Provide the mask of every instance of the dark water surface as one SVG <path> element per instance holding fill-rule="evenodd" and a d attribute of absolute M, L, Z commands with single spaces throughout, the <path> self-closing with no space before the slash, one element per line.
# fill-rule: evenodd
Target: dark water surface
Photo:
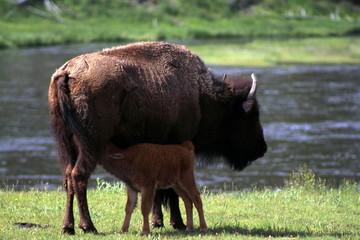
<path fill-rule="evenodd" d="M 321 66 L 298 66 L 256 67 L 252 68 L 238 67 L 210 66 L 216 74 L 232 73 L 247 74 L 254 72 L 258 74 L 258 98 L 261 104 L 261 117 L 268 146 L 268 153 L 242 172 L 234 172 L 221 163 L 211 166 L 201 166 L 197 168 L 198 183 L 212 188 L 246 188 L 256 185 L 270 187 L 281 187 L 291 172 L 304 162 L 318 175 L 337 185 L 344 178 L 359 181 L 360 175 L 360 66 L 341 65 L 331 66 Z M 44 183 L 48 183 L 47 188 L 56 189 L 61 185 L 62 179 L 56 157 L 56 151 L 50 130 L 47 100 L 47 93 L 50 77 L 54 71 L 66 61 L 82 53 L 100 50 L 111 45 L 99 44 L 87 44 L 0 51 L 0 187 L 44 187 Z M 115 181 L 99 167 L 92 177 L 91 184 L 96 185 L 95 178 L 103 178 L 107 181 Z"/>

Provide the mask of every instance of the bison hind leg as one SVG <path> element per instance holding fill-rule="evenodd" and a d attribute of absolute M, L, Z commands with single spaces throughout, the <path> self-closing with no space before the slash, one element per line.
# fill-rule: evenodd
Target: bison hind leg
<path fill-rule="evenodd" d="M 100 155 L 99 146 L 94 146 L 90 149 L 89 145 L 85 144 L 75 137 L 75 141 L 78 149 L 78 156 L 74 167 L 71 172 L 71 177 L 75 194 L 77 201 L 79 211 L 80 219 L 79 227 L 86 233 L 98 233 L 91 219 L 89 210 L 88 206 L 87 193 L 87 189 L 88 181 L 97 164 L 97 161 Z"/>

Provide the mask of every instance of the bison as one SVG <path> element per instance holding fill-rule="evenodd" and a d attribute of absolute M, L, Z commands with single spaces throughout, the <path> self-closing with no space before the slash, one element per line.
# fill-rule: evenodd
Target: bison
<path fill-rule="evenodd" d="M 53 74 L 49 88 L 49 103 L 51 122 L 58 150 L 58 157 L 62 166 L 67 197 L 63 228 L 63 233 L 74 234 L 73 199 L 76 195 L 80 218 L 79 227 L 85 232 L 97 232 L 89 213 L 86 191 L 89 177 L 99 162 L 107 143 L 111 142 L 121 149 L 140 143 L 177 144 L 189 139 L 195 144 L 196 154 L 202 154 L 206 160 L 222 155 L 235 170 L 241 170 L 266 153 L 267 148 L 259 118 L 259 108 L 256 98 L 256 78 L 232 76 L 221 78 L 215 77 L 198 56 L 183 46 L 162 42 L 143 42 L 104 50 L 99 52 L 81 55 L 68 61 Z M 152 223 L 157 227 L 163 224 L 161 205 L 167 198 L 170 207 L 171 223 L 175 229 L 185 229 L 180 213 L 177 196 L 173 190 L 160 190 L 155 194 Z"/>
<path fill-rule="evenodd" d="M 150 213 L 156 189 L 162 189 L 173 188 L 178 195 L 183 199 L 185 206 L 187 219 L 186 230 L 193 230 L 192 204 L 194 204 L 198 212 L 201 231 L 206 231 L 207 228 L 204 216 L 202 203 L 199 192 L 196 186 L 194 173 L 195 163 L 194 147 L 191 142 L 186 141 L 179 145 L 161 145 L 144 143 L 131 146 L 123 150 L 118 149 L 114 144 L 109 143 L 106 148 L 104 157 L 102 157 L 100 162 L 107 171 L 126 183 L 128 199 L 126 205 L 124 222 L 121 231 L 126 233 L 128 230 L 132 213 L 137 201 L 137 193 L 141 191 L 141 209 L 143 216 L 143 226 L 142 233 L 146 235 L 150 233 L 149 222 L 148 217 Z"/>

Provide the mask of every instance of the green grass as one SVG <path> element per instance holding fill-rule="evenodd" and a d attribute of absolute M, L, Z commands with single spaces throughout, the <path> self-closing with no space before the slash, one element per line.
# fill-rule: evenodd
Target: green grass
<path fill-rule="evenodd" d="M 15 20 L 5 20 L 0 18 L 0 48 L 8 48 L 32 46 L 92 42 L 117 42 L 122 40 L 133 41 L 148 41 L 176 39 L 229 39 L 276 38 L 280 37 L 284 38 L 346 36 L 353 32 L 360 31 L 360 23 L 356 22 L 333 22 L 329 20 L 290 20 L 277 17 L 271 17 L 267 16 L 257 17 L 252 16 L 240 18 L 230 18 L 220 19 L 213 22 L 202 19 L 192 18 L 181 20 L 181 26 L 171 22 L 162 22 L 159 20 L 157 24 L 153 23 L 154 19 L 148 19 L 144 21 L 132 22 L 127 20 L 103 18 L 103 17 L 80 20 L 72 20 L 68 23 L 58 23 L 32 16 L 26 18 Z"/>
<path fill-rule="evenodd" d="M 190 42 L 189 47 L 197 53 L 209 64 L 236 65 L 312 64 L 360 64 L 360 47 L 358 34 L 360 33 L 360 5 L 346 1 L 336 2 L 329 0 L 291 0 L 287 1 L 265 0 L 255 0 L 252 5 L 244 5 L 244 1 L 231 1 L 235 4 L 230 4 L 228 0 L 197 0 L 143 1 L 145 2 L 124 0 L 114 1 L 98 1 L 84 0 L 78 1 L 70 0 L 58 1 L 54 0 L 61 12 L 62 21 L 55 20 L 57 15 L 48 11 L 50 18 L 41 17 L 23 8 L 17 7 L 7 1 L 0 2 L 0 48 L 10 48 L 78 43 L 101 42 L 112 42 L 116 45 L 123 42 L 169 40 L 181 43 Z M 40 0 L 31 5 L 39 10 L 46 11 Z M 200 41 L 201 44 L 190 44 L 193 40 Z"/>
<path fill-rule="evenodd" d="M 197 230 L 186 232 L 174 232 L 168 224 L 162 229 L 154 229 L 150 236 L 140 236 L 142 221 L 140 210 L 137 208 L 132 219 L 129 233 L 120 235 L 119 231 L 124 215 L 124 206 L 126 199 L 124 187 L 120 184 L 111 185 L 100 181 L 97 189 L 90 190 L 88 194 L 91 215 L 100 235 L 84 234 L 79 229 L 74 237 L 60 234 L 65 202 L 65 194 L 62 190 L 52 191 L 40 191 L 34 190 L 24 191 L 0 190 L 0 239 L 160 239 L 177 239 L 181 238 L 192 239 L 332 239 L 360 239 L 360 224 L 359 219 L 360 209 L 359 186 L 354 183 L 345 182 L 338 188 L 328 187 L 324 181 L 315 177 L 311 170 L 302 167 L 299 171 L 293 173 L 287 185 L 281 190 L 255 189 L 248 191 L 239 191 L 215 193 L 202 189 L 202 197 L 204 205 L 205 215 L 209 228 L 208 232 L 204 234 Z M 48 228 L 22 228 L 12 225 L 18 222 L 27 222 L 40 224 Z M 193 214 L 195 218 L 195 227 L 198 227 L 197 214 Z M 169 222 L 169 214 L 165 213 L 165 221 Z M 78 221 L 77 209 L 75 211 L 76 221 Z M 181 204 L 183 214 L 185 209 Z"/>
<path fill-rule="evenodd" d="M 189 44 L 188 47 L 199 55 L 207 64 L 228 65 L 266 66 L 270 65 L 289 64 L 360 64 L 360 38 L 350 37 L 333 37 L 331 38 L 313 38 L 291 39 L 253 39 L 238 41 L 226 41 L 216 40 L 201 42 L 201 44 Z"/>
<path fill-rule="evenodd" d="M 330 0 L 308 1 L 302 1 L 296 0 L 276 2 L 272 0 L 255 1 L 254 5 L 243 7 L 229 4 L 229 0 L 215 0 L 210 2 L 205 0 L 189 1 L 191 0 L 150 1 L 140 4 L 136 1 L 99 1 L 95 3 L 89 0 L 76 1 L 72 0 L 55 1 L 61 10 L 62 22 L 56 21 L 53 13 L 50 19 L 38 16 L 23 8 L 17 7 L 5 1 L 0 2 L 0 48 L 4 48 L 90 42 L 117 42 L 122 40 L 133 41 L 163 40 L 176 39 L 237 39 L 286 37 L 290 38 L 344 36 L 360 33 L 360 20 L 358 14 L 360 6 L 344 2 L 337 4 Z M 45 11 L 40 1 L 32 7 Z M 337 13 L 338 19 L 331 19 L 329 15 Z M 297 17 L 305 12 L 305 16 Z"/>

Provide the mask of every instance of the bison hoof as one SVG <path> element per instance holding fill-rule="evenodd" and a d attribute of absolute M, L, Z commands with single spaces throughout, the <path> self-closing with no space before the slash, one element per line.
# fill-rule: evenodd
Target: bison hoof
<path fill-rule="evenodd" d="M 95 227 L 93 226 L 80 226 L 80 227 L 83 231 L 85 233 L 91 233 L 96 234 L 98 233 Z"/>
<path fill-rule="evenodd" d="M 193 229 L 193 227 L 186 227 L 186 229 L 184 230 L 188 231 L 192 231 Z"/>
<path fill-rule="evenodd" d="M 163 225 L 162 221 L 155 221 L 157 222 L 152 222 L 153 229 L 154 228 L 160 228 L 164 227 L 164 223 Z"/>
<path fill-rule="evenodd" d="M 128 232 L 128 228 L 130 227 L 126 226 L 123 226 L 121 230 L 121 233 L 125 233 Z"/>
<path fill-rule="evenodd" d="M 75 235 L 75 231 L 74 227 L 69 227 L 63 226 L 62 231 L 63 234 L 74 235 Z"/>
<path fill-rule="evenodd" d="M 175 231 L 176 230 L 182 231 L 186 229 L 186 225 L 183 225 L 185 224 L 181 221 L 179 222 L 171 222 L 170 225 L 172 225 Z"/>

